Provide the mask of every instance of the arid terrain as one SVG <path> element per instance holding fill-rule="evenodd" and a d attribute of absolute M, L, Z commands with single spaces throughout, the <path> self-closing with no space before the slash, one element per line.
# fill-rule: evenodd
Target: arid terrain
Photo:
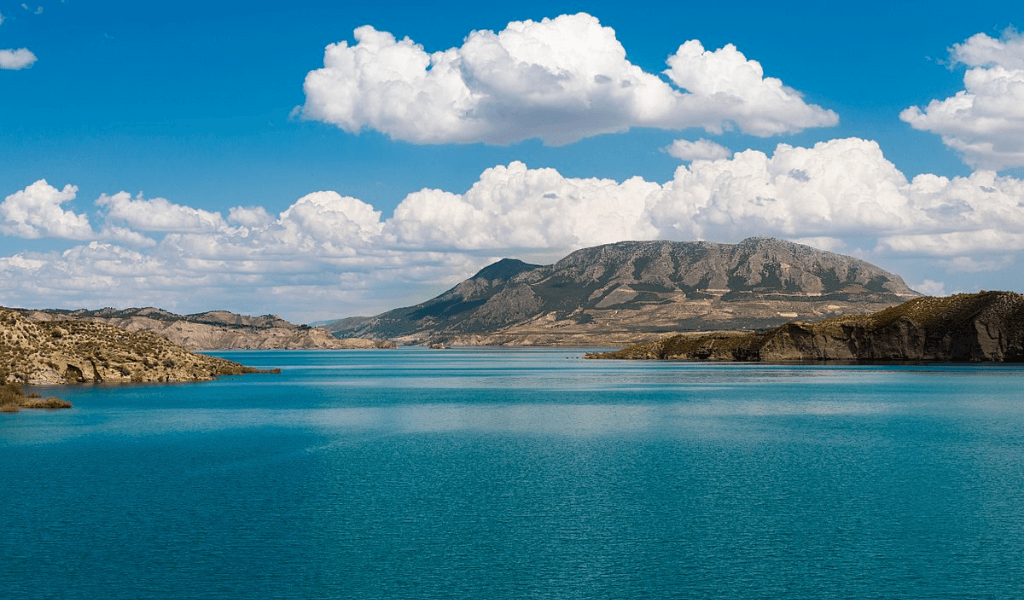
<path fill-rule="evenodd" d="M 415 306 L 392 310 L 376 316 L 344 319 L 326 324 L 324 328 L 338 336 L 394 340 L 402 344 L 493 345 L 622 345 L 684 331 L 751 330 L 774 326 L 797 319 L 808 320 L 842 315 L 870 313 L 918 296 L 900 277 L 861 260 L 772 238 L 752 238 L 735 245 L 704 242 L 624 242 L 580 250 L 552 265 L 540 266 L 508 258 L 493 264 L 441 295 Z"/>
<path fill-rule="evenodd" d="M 587 358 L 750 361 L 900 361 L 1024 362 L 1024 295 L 1010 292 L 984 292 L 976 294 L 963 294 L 940 298 L 924 296 L 870 315 L 837 317 L 818 322 L 793 322 L 762 332 L 678 335 L 631 346 L 615 352 L 590 354 Z"/>

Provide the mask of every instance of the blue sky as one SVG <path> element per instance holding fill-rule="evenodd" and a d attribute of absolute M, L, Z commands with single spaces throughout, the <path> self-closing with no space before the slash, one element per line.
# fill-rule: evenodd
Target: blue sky
<path fill-rule="evenodd" d="M 159 306 L 182 313 L 221 308 L 246 313 L 277 313 L 296 322 L 373 313 L 426 299 L 503 256 L 550 262 L 579 247 L 635 238 L 735 242 L 752 235 L 773 235 L 859 256 L 902 275 L 914 288 L 938 294 L 994 288 L 1024 291 L 1019 275 L 1024 245 L 1024 52 L 1020 8 L 1009 2 L 807 3 L 653 3 L 549 2 L 510 5 L 391 3 L 384 7 L 338 3 L 37 2 L 0 2 L 0 271 L 5 280 L 0 305 L 30 307 Z"/>

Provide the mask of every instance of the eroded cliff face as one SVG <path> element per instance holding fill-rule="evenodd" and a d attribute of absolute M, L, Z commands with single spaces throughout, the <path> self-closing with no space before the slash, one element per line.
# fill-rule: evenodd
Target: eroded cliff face
<path fill-rule="evenodd" d="M 15 310 L 0 309 L 0 382 L 39 384 L 123 382 L 177 382 L 209 380 L 217 376 L 257 372 L 256 370 L 227 360 L 194 353 L 152 332 L 132 332 L 102 323 L 75 320 L 34 322 Z"/>
<path fill-rule="evenodd" d="M 984 292 L 940 298 L 918 298 L 870 315 L 841 317 L 814 323 L 792 322 L 767 331 L 744 334 L 732 333 L 675 336 L 592 357 L 599 358 L 711 360 L 744 361 L 901 361 L 1024 362 L 1024 295 L 1009 292 Z"/>

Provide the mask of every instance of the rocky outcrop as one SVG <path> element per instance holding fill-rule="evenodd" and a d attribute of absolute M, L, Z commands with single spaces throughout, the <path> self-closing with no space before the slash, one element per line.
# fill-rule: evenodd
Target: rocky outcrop
<path fill-rule="evenodd" d="M 108 324 L 131 331 L 146 331 L 156 333 L 183 347 L 194 350 L 263 349 L 355 349 L 396 347 L 392 342 L 360 339 L 338 339 L 320 327 L 296 325 L 272 315 L 255 317 L 240 315 L 226 311 L 212 311 L 183 316 L 152 307 L 146 308 L 84 310 L 49 310 L 23 311 L 27 318 L 38 321 L 63 320 L 84 320 Z"/>
<path fill-rule="evenodd" d="M 777 239 L 752 238 L 737 244 L 655 241 L 618 243 L 579 250 L 552 265 L 533 265 L 507 258 L 489 266 L 438 297 L 415 306 L 397 309 L 372 317 L 343 319 L 324 326 L 335 335 L 397 340 L 403 343 L 491 344 L 514 345 L 541 344 L 622 344 L 675 331 L 721 329 L 754 329 L 778 325 L 797 318 L 810 319 L 872 312 L 917 296 L 899 277 L 861 260 Z"/>
<path fill-rule="evenodd" d="M 708 360 L 745 361 L 897 361 L 1024 362 L 1024 296 L 1011 292 L 983 292 L 976 294 L 962 294 L 943 298 L 921 297 L 870 315 L 841 317 L 814 323 L 794 322 L 763 332 L 692 335 L 679 335 L 622 349 L 616 352 L 587 355 L 592 358 Z"/>
<path fill-rule="evenodd" d="M 183 382 L 208 380 L 218 376 L 251 373 L 257 370 L 226 360 L 191 352 L 152 332 L 132 332 L 106 324 L 81 320 L 35 321 L 14 310 L 0 309 L 0 383 L 54 384 L 65 383 Z"/>

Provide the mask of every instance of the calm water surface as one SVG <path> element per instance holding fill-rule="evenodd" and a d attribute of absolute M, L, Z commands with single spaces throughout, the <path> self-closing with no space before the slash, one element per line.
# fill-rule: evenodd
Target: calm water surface
<path fill-rule="evenodd" d="M 772 366 L 583 361 L 575 350 L 402 350 L 352 352 L 242 352 L 222 354 L 249 365 L 283 368 L 281 375 L 255 375 L 189 385 L 60 388 L 51 391 L 75 403 L 73 410 L 0 416 L 0 598 L 380 598 L 852 598 L 1024 598 L 1024 368 L 1000 366 Z"/>

